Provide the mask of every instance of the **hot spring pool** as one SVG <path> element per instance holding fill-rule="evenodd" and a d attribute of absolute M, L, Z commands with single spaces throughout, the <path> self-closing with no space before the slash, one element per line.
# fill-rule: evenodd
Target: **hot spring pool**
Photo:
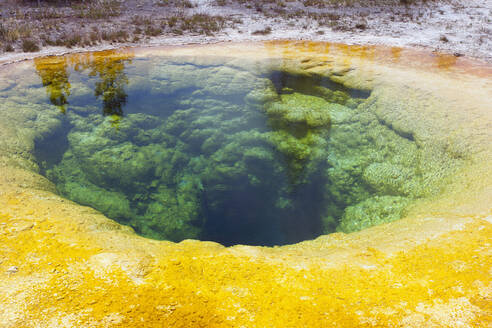
<path fill-rule="evenodd" d="M 0 309 L 0 327 L 333 327 L 455 327 L 486 327 L 490 314 L 490 237 L 492 233 L 492 131 L 490 66 L 467 58 L 404 49 L 304 42 L 268 42 L 259 43 L 128 49 L 42 58 L 0 67 Z"/>
<path fill-rule="evenodd" d="M 240 60 L 226 56 L 195 55 L 191 56 L 154 55 L 137 57 L 131 50 L 123 50 L 35 59 L 23 74 L 23 84 L 7 80 L 8 87 L 1 90 L 0 95 L 7 103 L 24 94 L 40 133 L 34 140 L 34 156 L 41 173 L 53 182 L 61 195 L 80 204 L 89 206 L 146 237 L 175 241 L 187 239 L 211 240 L 223 244 L 276 245 L 291 244 L 337 231 L 350 232 L 399 219 L 416 200 L 437 195 L 446 184 L 449 176 L 462 166 L 462 159 L 435 147 L 425 147 L 417 142 L 412 133 L 395 127 L 376 114 L 380 106 L 370 86 L 353 87 L 339 80 L 351 70 L 330 75 L 296 68 L 294 62 L 283 58 Z"/>

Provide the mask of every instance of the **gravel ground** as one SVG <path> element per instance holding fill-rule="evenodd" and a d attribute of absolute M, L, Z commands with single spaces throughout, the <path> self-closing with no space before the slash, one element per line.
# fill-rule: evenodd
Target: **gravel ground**
<path fill-rule="evenodd" d="M 234 0 L 129 0 L 125 1 L 111 0 L 74 1 L 64 0 L 58 3 L 42 1 L 39 8 L 36 1 L 0 0 L 0 64 L 40 55 L 79 51 L 83 49 L 94 50 L 118 47 L 124 45 L 156 45 L 287 39 L 338 42 L 353 44 L 373 44 L 408 47 L 424 47 L 436 51 L 482 59 L 487 62 L 492 62 L 492 0 L 472 0 L 468 1 L 448 0 L 439 1 L 401 0 L 351 0 L 349 5 L 333 0 L 329 1 L 317 0 L 278 0 L 256 1 Z"/>

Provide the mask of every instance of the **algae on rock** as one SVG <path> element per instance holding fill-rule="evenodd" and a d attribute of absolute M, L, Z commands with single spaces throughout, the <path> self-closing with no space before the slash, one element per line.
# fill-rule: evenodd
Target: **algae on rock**
<path fill-rule="evenodd" d="M 337 231 L 341 231 L 347 233 L 364 229 L 372 226 L 397 220 L 401 218 L 403 210 L 411 202 L 407 198 L 396 196 L 374 196 L 354 205 L 348 206 L 345 210 L 337 229 Z"/>

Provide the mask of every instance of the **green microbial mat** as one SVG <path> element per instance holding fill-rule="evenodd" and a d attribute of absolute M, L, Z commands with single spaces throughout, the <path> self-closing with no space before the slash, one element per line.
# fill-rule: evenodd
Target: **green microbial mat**
<path fill-rule="evenodd" d="M 422 170 L 419 150 L 411 137 L 399 135 L 385 125 L 368 109 L 372 98 L 369 90 L 349 89 L 327 77 L 285 70 L 279 65 L 242 64 L 232 60 L 162 57 L 134 58 L 126 53 L 114 52 L 89 55 L 71 61 L 64 57 L 54 60 L 34 60 L 34 73 L 45 94 L 36 102 L 50 106 L 60 124 L 36 140 L 35 154 L 42 173 L 55 184 L 60 194 L 80 204 L 92 207 L 146 237 L 174 241 L 189 239 L 212 240 L 223 244 L 276 245 L 295 243 L 335 231 L 352 232 L 374 225 L 399 219 L 409 204 L 430 192 L 422 187 L 426 177 Z"/>

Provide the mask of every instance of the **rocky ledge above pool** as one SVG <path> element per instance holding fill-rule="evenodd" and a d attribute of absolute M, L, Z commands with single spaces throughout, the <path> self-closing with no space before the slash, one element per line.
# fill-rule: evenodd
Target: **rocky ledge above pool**
<path fill-rule="evenodd" d="M 56 185 L 43 176 L 36 150 L 37 141 L 58 124 L 56 117 L 65 104 L 63 94 L 51 92 L 53 110 L 39 110 L 29 102 L 40 95 L 29 90 L 34 84 L 25 77 L 34 64 L 25 62 L 0 68 L 0 246 L 0 327 L 489 327 L 491 315 L 492 157 L 491 68 L 462 58 L 397 49 L 316 43 L 273 42 L 258 44 L 236 44 L 139 49 L 127 50 L 134 60 L 163 56 L 180 59 L 199 55 L 204 66 L 226 59 L 237 67 L 259 63 L 282 64 L 282 70 L 293 74 L 325 77 L 349 90 L 367 90 L 365 104 L 350 106 L 366 110 L 402 140 L 401 145 L 412 144 L 420 159 L 419 169 L 433 174 L 421 176 L 419 184 L 434 191 L 414 198 L 401 219 L 348 234 L 337 232 L 295 244 L 278 247 L 236 246 L 226 247 L 214 242 L 187 240 L 177 243 L 149 239 L 138 235 L 129 227 L 118 224 L 92 208 L 79 205 L 60 196 Z M 362 177 L 381 201 L 391 197 L 409 197 L 412 186 L 400 169 L 402 156 L 391 157 L 393 165 L 368 165 Z M 372 205 L 364 201 L 344 212 L 339 231 L 352 230 L 347 218 L 372 213 Z M 288 110 L 291 92 L 287 90 L 283 107 L 274 104 L 267 108 L 283 119 L 300 120 Z M 308 126 L 337 125 L 341 117 L 317 118 L 309 116 Z M 23 87 L 26 91 L 11 95 L 8 90 Z M 436 170 L 449 161 L 451 170 Z M 309 96 L 301 96 L 307 104 L 316 102 Z M 383 178 L 374 182 L 378 172 L 386 172 Z M 297 113 L 303 119 L 308 104 Z M 51 80 L 44 88 L 56 88 Z M 53 81 L 63 82 L 63 75 Z"/>

